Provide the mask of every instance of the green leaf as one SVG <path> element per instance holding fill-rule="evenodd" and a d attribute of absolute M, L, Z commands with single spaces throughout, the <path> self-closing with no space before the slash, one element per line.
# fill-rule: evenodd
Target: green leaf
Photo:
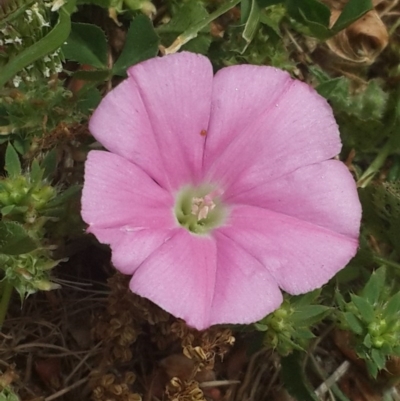
<path fill-rule="evenodd" d="M 286 5 L 289 15 L 293 18 L 307 26 L 316 37 L 320 39 L 325 39 L 331 36 L 332 34 L 329 29 L 330 15 L 330 11 L 328 7 L 316 0 L 303 0 L 300 2 L 297 0 L 286 0 Z"/>
<path fill-rule="evenodd" d="M 339 290 L 339 289 L 336 288 L 335 291 L 335 300 L 340 310 L 345 310 L 346 306 L 346 303 L 343 296 Z"/>
<path fill-rule="evenodd" d="M 157 29 L 157 33 L 161 35 L 168 34 L 173 34 L 172 39 L 200 21 L 208 17 L 208 13 L 204 6 L 197 2 L 194 1 L 185 3 L 178 9 L 176 13 L 168 23 L 160 26 Z M 209 32 L 209 27 L 202 28 L 202 32 Z"/>
<path fill-rule="evenodd" d="M 290 301 L 294 308 L 294 309 L 298 309 L 304 306 L 305 306 L 309 305 L 317 300 L 321 292 L 321 289 L 316 289 L 318 290 L 311 291 L 307 293 L 300 295 L 291 297 Z"/>
<path fill-rule="evenodd" d="M 343 77 L 339 77 L 337 78 L 331 79 L 320 84 L 316 87 L 316 90 L 319 94 L 329 100 L 331 96 L 338 92 L 343 90 L 344 83 L 345 81 Z M 345 89 L 347 93 L 347 85 Z"/>
<path fill-rule="evenodd" d="M 282 38 L 281 27 L 281 21 L 285 18 L 286 14 L 286 10 L 284 6 L 280 5 L 278 6 L 267 8 L 264 12 L 260 12 L 260 23 L 265 26 L 269 27 L 276 36 L 276 38 Z M 272 41 L 273 47 L 274 47 L 273 51 L 277 51 L 275 50 L 276 44 Z M 270 36 L 272 40 L 273 37 L 270 32 L 269 36 Z"/>
<path fill-rule="evenodd" d="M 355 148 L 360 152 L 375 152 L 387 135 L 391 125 L 384 117 L 387 109 L 389 111 L 389 97 L 387 92 L 383 90 L 381 82 L 377 80 L 370 80 L 364 91 L 353 94 L 350 88 L 350 81 L 346 78 L 342 77 L 331 82 L 324 82 L 317 87 L 318 92 L 328 99 L 333 109 L 340 128 L 342 139 L 346 149 Z"/>
<path fill-rule="evenodd" d="M 382 315 L 383 318 L 389 320 L 395 319 L 397 320 L 399 316 L 400 310 L 400 292 L 397 292 L 396 294 L 392 296 L 386 304 Z"/>
<path fill-rule="evenodd" d="M 371 352 L 371 357 L 376 366 L 377 366 L 378 370 L 380 370 L 384 368 L 386 364 L 386 358 L 384 354 L 379 350 L 375 349 L 372 349 Z"/>
<path fill-rule="evenodd" d="M 42 181 L 43 177 L 44 170 L 42 169 L 41 168 L 37 160 L 33 160 L 31 167 L 30 176 L 31 182 L 36 185 Z"/>
<path fill-rule="evenodd" d="M 43 210 L 43 214 L 45 214 L 46 210 L 54 208 L 62 205 L 71 198 L 77 194 L 78 194 L 81 189 L 82 188 L 78 185 L 72 185 L 67 189 L 57 196 L 57 197 L 50 201 L 46 204 L 46 208 Z"/>
<path fill-rule="evenodd" d="M 57 152 L 54 148 L 52 150 L 48 152 L 44 158 L 41 163 L 41 167 L 44 171 L 43 175 L 43 179 L 48 179 L 55 174 L 57 166 Z"/>
<path fill-rule="evenodd" d="M 358 319 L 353 313 L 349 312 L 345 312 L 344 311 L 343 316 L 351 331 L 352 331 L 356 334 L 361 335 L 363 331 L 363 327 Z"/>
<path fill-rule="evenodd" d="M 369 359 L 365 359 L 365 361 L 367 368 L 368 371 L 373 378 L 376 378 L 378 373 L 378 369 L 374 361 L 373 361 Z"/>
<path fill-rule="evenodd" d="M 241 0 L 240 5 L 240 20 L 241 24 L 245 24 L 245 23 L 249 17 L 253 1 L 254 0 Z"/>
<path fill-rule="evenodd" d="M 380 298 L 381 293 L 385 285 L 386 271 L 385 267 L 382 267 L 372 273 L 369 279 L 362 292 L 362 297 L 366 299 L 370 305 L 376 305 Z"/>
<path fill-rule="evenodd" d="M 71 32 L 66 42 L 62 47 L 63 52 L 65 57 L 70 60 L 75 61 L 81 64 L 86 64 L 101 69 L 107 69 L 107 41 L 104 32 L 98 27 L 92 24 L 80 23 L 72 23 Z"/>
<path fill-rule="evenodd" d="M 4 86 L 12 77 L 24 68 L 41 58 L 57 50 L 64 43 L 68 36 L 71 28 L 70 14 L 75 7 L 76 0 L 69 0 L 59 11 L 59 19 L 56 25 L 47 35 L 37 42 L 20 53 L 9 61 L 4 67 L 0 68 L 0 88 Z"/>
<path fill-rule="evenodd" d="M 363 344 L 364 346 L 368 348 L 371 348 L 372 347 L 372 343 L 371 336 L 369 333 L 364 337 Z"/>
<path fill-rule="evenodd" d="M 308 329 L 298 328 L 300 329 L 297 329 L 295 334 L 297 339 L 311 339 L 315 338 L 315 335 Z"/>
<path fill-rule="evenodd" d="M 258 0 L 258 3 L 259 7 L 263 8 L 282 3 L 284 3 L 285 0 Z"/>
<path fill-rule="evenodd" d="M 210 35 L 206 34 L 201 34 L 196 37 L 190 40 L 189 42 L 182 46 L 181 50 L 207 55 L 207 53 L 211 44 L 212 40 Z"/>
<path fill-rule="evenodd" d="M 339 17 L 331 29 L 335 34 L 348 26 L 363 16 L 364 14 L 373 9 L 373 5 L 371 0 L 349 0 L 345 5 Z"/>
<path fill-rule="evenodd" d="M 6 150 L 5 157 L 5 169 L 10 177 L 12 178 L 21 175 L 22 170 L 20 160 L 18 155 L 16 151 L 13 146 L 9 143 Z"/>
<path fill-rule="evenodd" d="M 219 17 L 227 12 L 231 9 L 235 7 L 242 0 L 228 0 L 227 2 L 221 3 L 223 4 L 210 14 L 202 18 L 189 27 L 183 32 L 179 35 L 175 39 L 170 46 L 164 49 L 164 52 L 166 55 L 175 53 L 180 50 L 183 46 L 191 40 L 198 36 L 200 32 L 204 32 L 206 29 L 209 33 L 209 29 L 211 22 L 215 20 Z"/>
<path fill-rule="evenodd" d="M 373 232 L 375 236 L 381 240 L 387 241 L 391 243 L 398 253 L 400 253 L 400 237 L 398 234 L 398 228 L 400 225 L 400 181 L 390 183 L 386 182 L 385 183 L 367 187 L 362 196 L 363 207 L 366 211 L 365 215 L 365 219 L 368 224 L 368 228 Z M 372 196 L 372 206 L 370 202 Z"/>
<path fill-rule="evenodd" d="M 16 206 L 17 205 L 9 205 L 7 206 L 6 206 L 0 209 L 0 214 L 1 212 L 2 216 L 5 216 L 12 212 L 13 210 Z"/>
<path fill-rule="evenodd" d="M 91 4 L 95 5 L 104 9 L 107 9 L 111 7 L 113 3 L 113 0 L 78 0 L 77 3 L 78 5 Z"/>
<path fill-rule="evenodd" d="M 356 295 L 352 294 L 351 299 L 353 303 L 357 308 L 360 313 L 363 320 L 367 323 L 371 323 L 374 321 L 375 317 L 375 312 L 373 308 L 369 302 L 365 299 Z"/>
<path fill-rule="evenodd" d="M 291 317 L 291 321 L 296 324 L 304 323 L 304 324 L 310 320 L 314 321 L 315 320 L 317 321 L 325 315 L 330 309 L 329 307 L 321 305 L 309 305 L 303 307 L 299 309 L 296 309 Z"/>
<path fill-rule="evenodd" d="M 102 98 L 100 91 L 96 87 L 90 86 L 92 87 L 84 87 L 79 91 L 77 96 L 78 98 L 77 106 L 79 110 L 83 113 L 87 115 L 98 106 Z"/>
<path fill-rule="evenodd" d="M 4 207 L 0 210 L 2 215 L 5 216 L 11 213 L 15 214 L 19 214 L 26 213 L 26 212 L 28 209 L 28 207 L 26 206 L 22 206 L 10 205 Z"/>
<path fill-rule="evenodd" d="M 249 14 L 242 34 L 243 39 L 246 41 L 246 45 L 242 52 L 244 52 L 253 39 L 258 29 L 260 21 L 260 9 L 258 4 L 256 0 L 252 0 Z"/>
<path fill-rule="evenodd" d="M 124 47 L 120 56 L 114 65 L 112 70 L 113 74 L 124 76 L 126 73 L 127 68 L 142 61 L 156 56 L 158 52 L 159 38 L 155 31 L 152 23 L 150 19 L 143 15 L 138 15 L 132 22 L 128 31 Z"/>
<path fill-rule="evenodd" d="M 0 253 L 8 255 L 17 255 L 27 253 L 32 251 L 37 248 L 37 244 L 30 236 L 23 226 L 19 224 L 14 222 L 10 222 L 0 221 Z"/>
<path fill-rule="evenodd" d="M 188 2 L 181 6 L 176 13 L 168 23 L 157 28 L 157 33 L 161 36 L 162 42 L 165 47 L 170 46 L 176 38 L 191 28 L 199 26 L 199 22 L 206 20 L 210 16 L 204 6 L 198 2 L 192 1 L 194 2 Z M 199 53 L 203 53 L 207 52 L 209 44 L 211 43 L 211 38 L 209 32 L 209 24 L 207 23 L 197 29 L 184 44 L 184 49 L 191 51 L 196 51 L 200 50 Z M 208 40 L 200 42 L 197 38 L 202 37 L 206 37 L 209 36 Z M 193 40 L 196 42 L 192 44 Z"/>
<path fill-rule="evenodd" d="M 261 331 L 267 331 L 269 327 L 267 327 L 269 326 L 264 324 L 258 323 L 254 323 L 254 328 L 255 326 L 256 330 Z"/>
<path fill-rule="evenodd" d="M 74 73 L 73 76 L 74 78 L 85 81 L 101 82 L 106 80 L 110 78 L 112 74 L 112 71 L 108 69 L 101 69 L 97 70 L 80 70 Z"/>
<path fill-rule="evenodd" d="M 301 367 L 302 363 L 301 353 L 297 351 L 293 351 L 291 354 L 281 359 L 281 372 L 283 384 L 285 388 L 289 393 L 292 396 L 297 400 L 306 401 L 318 401 L 318 399 L 314 393 Z"/>

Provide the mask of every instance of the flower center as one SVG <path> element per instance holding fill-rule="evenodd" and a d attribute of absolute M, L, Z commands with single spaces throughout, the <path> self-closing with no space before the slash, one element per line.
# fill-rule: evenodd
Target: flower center
<path fill-rule="evenodd" d="M 223 192 L 221 189 L 214 189 L 209 186 L 193 187 L 189 186 L 184 188 L 178 193 L 177 200 L 175 207 L 175 214 L 180 225 L 195 234 L 207 234 L 212 229 L 221 225 L 226 217 L 226 209 L 219 199 Z"/>

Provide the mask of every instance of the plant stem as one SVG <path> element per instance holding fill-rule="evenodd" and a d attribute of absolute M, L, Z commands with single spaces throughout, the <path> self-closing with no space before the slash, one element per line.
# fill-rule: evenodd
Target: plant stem
<path fill-rule="evenodd" d="M 188 29 L 176 38 L 172 45 L 165 49 L 164 52 L 165 55 L 175 53 L 185 44 L 196 37 L 197 37 L 199 31 L 200 31 L 214 20 L 237 5 L 241 0 L 230 0 L 208 16 L 208 17 L 203 19 Z"/>
<path fill-rule="evenodd" d="M 374 255 L 373 258 L 375 262 L 386 265 L 390 267 L 397 268 L 395 269 L 400 269 L 400 264 L 396 262 L 383 258 L 379 256 Z"/>
<path fill-rule="evenodd" d="M 357 183 L 357 186 L 361 188 L 365 188 L 370 182 L 385 162 L 388 156 L 393 149 L 392 141 L 389 140 L 382 148 L 379 152 L 374 160 L 360 178 Z"/>
<path fill-rule="evenodd" d="M 7 280 L 5 280 L 0 303 L 0 329 L 1 329 L 7 313 L 9 303 L 13 289 L 13 285 Z"/>

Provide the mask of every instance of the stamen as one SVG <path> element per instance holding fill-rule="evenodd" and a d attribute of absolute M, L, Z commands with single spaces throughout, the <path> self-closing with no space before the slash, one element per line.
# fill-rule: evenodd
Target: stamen
<path fill-rule="evenodd" d="M 221 190 L 215 190 L 201 198 L 197 197 L 193 197 L 192 200 L 191 210 L 191 214 L 197 217 L 197 221 L 203 220 L 207 218 L 209 213 L 217 206 L 212 200 L 216 197 L 222 195 L 223 191 Z"/>

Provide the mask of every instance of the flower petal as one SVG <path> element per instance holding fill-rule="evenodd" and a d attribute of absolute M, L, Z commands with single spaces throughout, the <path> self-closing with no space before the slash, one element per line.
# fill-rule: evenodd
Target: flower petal
<path fill-rule="evenodd" d="M 169 230 L 149 229 L 131 232 L 127 231 L 121 241 L 111 244 L 112 252 L 112 261 L 114 266 L 121 272 L 125 274 L 133 274 L 136 269 L 165 242 L 174 236 L 179 228 L 174 229 L 176 230 Z"/>
<path fill-rule="evenodd" d="M 211 237 L 191 235 L 187 230 L 176 230 L 175 235 L 161 245 L 152 255 L 148 257 L 136 271 L 131 280 L 130 287 L 132 291 L 151 300 L 170 313 L 185 320 L 188 324 L 200 330 L 206 328 L 210 325 L 210 311 L 214 290 L 216 270 L 216 241 Z"/>
<path fill-rule="evenodd" d="M 217 241 L 218 250 L 217 259 L 217 270 L 214 297 L 212 304 L 210 324 L 232 323 L 241 324 L 246 324 L 254 322 L 264 317 L 271 312 L 278 308 L 282 301 L 282 295 L 275 280 L 268 271 L 258 260 L 248 253 L 243 248 L 228 237 L 217 231 L 215 234 Z"/>
<path fill-rule="evenodd" d="M 202 135 L 202 131 L 207 129 L 210 112 L 213 72 L 208 58 L 192 53 L 183 52 L 178 54 L 152 59 L 131 67 L 128 71 L 129 77 L 134 81 L 138 88 L 149 117 L 167 176 L 170 182 L 170 188 L 178 189 L 183 185 L 197 183 L 201 176 L 201 172 L 205 137 Z"/>
<path fill-rule="evenodd" d="M 266 80 L 271 79 L 273 102 L 267 101 L 265 109 L 255 116 L 245 111 L 259 101 L 253 90 L 246 96 L 246 89 L 242 84 L 243 74 L 239 68 L 228 69 L 222 77 L 232 75 L 237 81 L 236 88 L 247 101 L 231 103 L 227 100 L 233 91 L 220 84 L 220 91 L 214 90 L 211 121 L 232 119 L 226 130 L 221 126 L 216 133 L 210 124 L 210 142 L 213 135 L 222 135 L 224 139 L 218 146 L 209 146 L 207 140 L 205 154 L 205 167 L 208 179 L 225 189 L 227 198 L 233 194 L 239 194 L 265 182 L 275 179 L 296 170 L 297 168 L 329 159 L 339 153 L 341 146 L 338 128 L 329 104 L 309 86 L 299 81 L 293 80 L 287 83 L 285 79 L 281 81 L 282 89 L 280 94 L 272 80 L 281 73 L 287 79 L 287 74 L 266 67 L 254 71 L 252 78 L 255 82 L 259 82 L 262 88 L 267 88 Z M 224 99 L 229 103 L 225 107 L 217 107 Z M 218 83 L 218 74 L 215 79 L 215 87 Z M 216 152 L 226 148 L 220 155 Z M 246 125 L 239 120 L 245 119 Z M 240 107 L 244 110 L 244 117 Z M 239 130 L 233 129 L 237 125 Z"/>
<path fill-rule="evenodd" d="M 297 218 L 353 238 L 358 238 L 361 218 L 361 207 L 354 180 L 347 168 L 342 162 L 335 160 L 330 160 L 324 162 L 302 167 L 278 179 L 260 185 L 229 199 L 229 203 L 238 203 L 256 206 Z"/>
<path fill-rule="evenodd" d="M 224 68 L 217 72 L 214 78 L 212 98 L 212 108 L 206 142 L 205 159 L 205 165 L 208 166 L 214 162 L 215 158 L 219 157 L 233 140 L 244 133 L 249 124 L 257 119 L 264 113 L 275 105 L 277 101 L 293 82 L 287 72 L 271 67 L 248 65 L 238 65 Z"/>
<path fill-rule="evenodd" d="M 133 79 L 127 79 L 107 94 L 101 102 L 91 117 L 89 125 L 90 130 L 94 137 L 106 148 L 110 151 L 134 163 L 140 167 L 161 185 L 166 189 L 168 186 L 168 182 L 162 162 L 160 154 L 149 119 L 147 112 L 140 95 L 137 87 Z"/>
<path fill-rule="evenodd" d="M 90 151 L 85 167 L 85 179 L 82 196 L 82 216 L 85 222 L 89 224 L 91 233 L 96 228 L 112 228 L 125 226 L 130 229 L 153 228 L 173 228 L 177 226 L 173 213 L 174 202 L 172 196 L 137 166 L 117 155 L 108 152 L 98 151 Z"/>
<path fill-rule="evenodd" d="M 226 226 L 219 229 L 227 236 L 244 248 L 262 263 L 275 279 L 281 288 L 291 294 L 298 294 L 307 292 L 320 287 L 342 269 L 355 254 L 358 246 L 358 240 L 331 231 L 319 226 L 302 221 L 295 218 L 253 206 L 236 206 L 231 209 L 230 220 Z"/>
<path fill-rule="evenodd" d="M 115 268 L 124 274 L 132 275 L 137 268 L 154 252 L 165 242 L 175 235 L 180 228 L 170 229 L 155 229 L 131 230 L 124 228 L 107 228 L 107 229 L 95 227 L 89 231 L 93 233 L 100 242 L 111 246 L 112 254 L 112 262 Z"/>

